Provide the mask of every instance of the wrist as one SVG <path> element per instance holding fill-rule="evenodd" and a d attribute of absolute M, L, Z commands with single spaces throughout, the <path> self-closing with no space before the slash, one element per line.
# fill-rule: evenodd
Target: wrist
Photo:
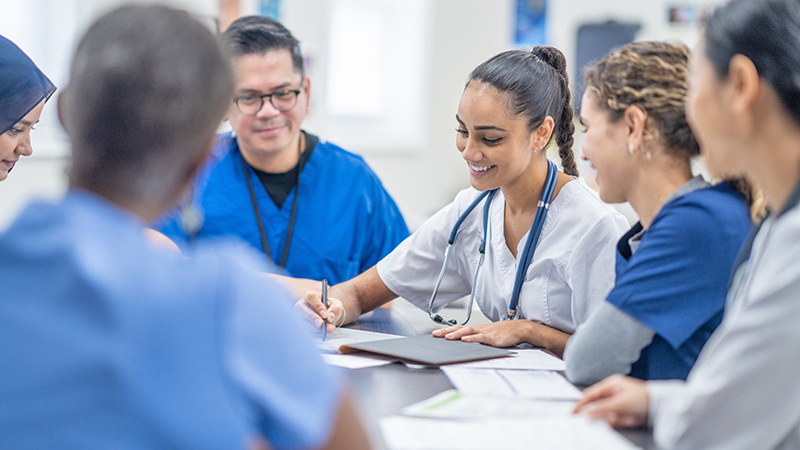
<path fill-rule="evenodd" d="M 527 324 L 526 328 L 525 337 L 523 341 L 535 346 L 544 348 L 560 358 L 563 358 L 564 350 L 570 335 L 561 331 L 546 325 L 527 320 Z"/>

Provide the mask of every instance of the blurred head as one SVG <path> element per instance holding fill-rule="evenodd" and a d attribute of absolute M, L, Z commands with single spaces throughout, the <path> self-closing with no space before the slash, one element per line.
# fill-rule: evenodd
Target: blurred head
<path fill-rule="evenodd" d="M 37 123 L 45 102 L 55 92 L 55 87 L 26 54 L 14 44 L 0 35 L 0 181 L 5 179 L 21 156 L 28 156 L 32 154 L 30 139 L 30 132 L 34 124 Z"/>
<path fill-rule="evenodd" d="M 91 190 L 110 199 L 169 208 L 178 198 L 207 152 L 229 101 L 233 83 L 228 60 L 224 57 L 214 36 L 201 24 L 184 12 L 160 6 L 126 6 L 108 13 L 93 24 L 79 43 L 71 66 L 70 81 L 59 99 L 59 111 L 62 122 L 74 145 L 70 184 Z"/>
<path fill-rule="evenodd" d="M 257 157 L 269 157 L 285 151 L 295 151 L 302 123 L 308 113 L 310 82 L 304 73 L 303 62 L 298 40 L 280 23 L 266 17 L 249 16 L 241 18 L 232 23 L 222 36 L 223 47 L 232 60 L 236 80 L 233 101 L 229 105 L 227 116 L 236 135 L 241 152 Z M 272 94 L 268 99 L 260 97 Z"/>
<path fill-rule="evenodd" d="M 735 0 L 716 10 L 709 19 L 702 39 L 692 57 L 689 98 L 687 104 L 687 115 L 702 146 L 709 171 L 718 176 L 743 173 L 748 174 L 748 160 L 742 157 L 753 149 L 751 125 L 753 120 L 742 112 L 742 102 L 748 95 L 748 89 L 758 90 L 760 84 L 764 86 L 762 98 L 773 103 L 766 111 L 788 117 L 795 126 L 800 127 L 800 17 L 800 6 L 796 0 Z"/>
<path fill-rule="evenodd" d="M 514 181 L 533 164 L 544 163 L 546 157 L 544 149 L 553 139 L 558 146 L 564 172 L 573 175 L 578 175 L 572 150 L 574 129 L 565 57 L 560 51 L 552 47 L 535 47 L 531 52 L 516 50 L 500 53 L 478 66 L 470 75 L 458 109 L 457 147 L 469 165 L 472 185 L 479 190 L 496 188 Z"/>
<path fill-rule="evenodd" d="M 637 174 L 644 166 L 684 164 L 688 169 L 690 159 L 699 153 L 699 147 L 685 117 L 687 86 L 686 80 L 689 51 L 686 46 L 657 42 L 633 42 L 613 51 L 585 70 L 586 88 L 579 117 L 586 130 L 583 146 L 583 157 L 591 162 L 597 173 L 597 182 L 601 198 L 607 202 L 618 203 L 627 201 L 627 193 L 636 188 Z"/>

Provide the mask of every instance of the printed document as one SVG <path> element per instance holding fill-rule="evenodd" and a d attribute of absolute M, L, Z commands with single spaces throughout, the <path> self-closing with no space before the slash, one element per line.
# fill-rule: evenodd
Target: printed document
<path fill-rule="evenodd" d="M 441 367 L 441 370 L 455 388 L 463 394 L 530 398 L 545 400 L 576 400 L 582 397 L 581 391 L 556 372 L 535 370 L 476 369 L 449 366 Z"/>
<path fill-rule="evenodd" d="M 400 338 L 404 336 L 366 331 L 348 328 L 336 328 L 333 332 L 328 334 L 324 343 L 318 337 L 317 342 L 318 348 L 325 353 L 338 353 L 341 346 L 359 343 L 382 340 Z"/>
<path fill-rule="evenodd" d="M 504 397 L 493 397 L 480 395 L 466 395 L 454 390 L 449 390 L 407 407 L 401 410 L 401 415 L 432 418 L 463 419 L 498 418 L 503 417 L 517 418 L 530 417 L 567 417 L 571 415 L 576 402 L 568 401 L 558 401 L 538 400 Z"/>
<path fill-rule="evenodd" d="M 559 371 L 566 370 L 564 361 L 540 349 L 518 349 L 513 351 L 513 355 L 508 357 L 471 362 L 450 365 L 453 367 L 492 369 L 544 370 Z"/>
<path fill-rule="evenodd" d="M 604 422 L 591 420 L 583 416 L 571 415 L 566 417 L 545 418 L 504 418 L 469 420 L 444 420 L 397 416 L 391 416 L 380 419 L 379 424 L 386 445 L 389 450 L 435 450 L 448 449 L 471 450 L 527 450 L 536 449 L 559 450 L 632 450 L 638 448 L 610 427 Z"/>

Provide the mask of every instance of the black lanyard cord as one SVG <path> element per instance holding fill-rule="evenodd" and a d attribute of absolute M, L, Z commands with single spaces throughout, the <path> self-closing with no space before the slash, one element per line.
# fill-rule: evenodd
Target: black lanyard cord
<path fill-rule="evenodd" d="M 262 246 L 268 260 L 273 263 L 267 239 L 263 222 L 248 168 L 249 165 L 242 155 L 242 163 L 245 177 L 259 230 Z M 302 157 L 299 157 L 295 172 L 296 173 L 295 182 L 295 194 L 290 215 L 290 219 L 285 242 L 284 249 L 280 264 L 280 268 L 286 268 L 294 225 L 299 195 L 300 179 L 300 174 L 302 170 Z M 298 155 L 302 155 L 302 135 L 298 143 Z"/>

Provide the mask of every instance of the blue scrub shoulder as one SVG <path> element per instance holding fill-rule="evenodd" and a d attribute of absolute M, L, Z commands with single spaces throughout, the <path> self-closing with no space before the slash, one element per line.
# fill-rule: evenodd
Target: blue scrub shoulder
<path fill-rule="evenodd" d="M 642 237 L 638 250 L 631 256 L 619 252 L 628 245 L 621 241 L 617 252 L 617 276 L 615 285 L 607 300 L 654 331 L 656 335 L 652 343 L 643 351 L 640 359 L 633 367 L 631 375 L 646 379 L 685 378 L 697 357 L 703 345 L 720 322 L 727 292 L 727 283 L 734 260 L 752 225 L 749 216 L 749 209 L 743 197 L 725 182 L 711 187 L 694 191 L 665 204 Z"/>

